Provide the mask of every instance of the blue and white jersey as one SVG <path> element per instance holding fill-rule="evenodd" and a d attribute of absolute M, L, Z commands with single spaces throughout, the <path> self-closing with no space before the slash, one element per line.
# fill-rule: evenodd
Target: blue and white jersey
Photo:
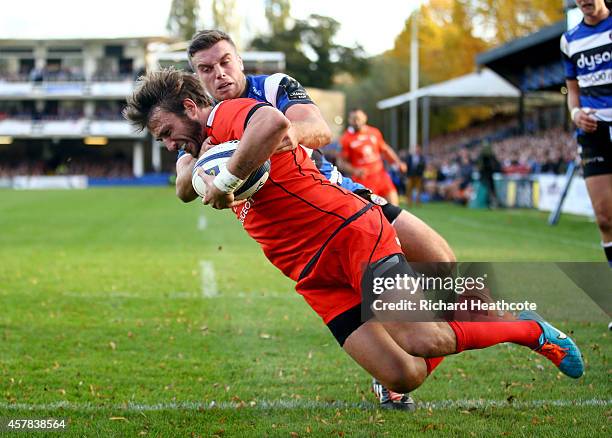
<path fill-rule="evenodd" d="M 564 33 L 560 43 L 565 69 L 566 79 L 577 80 L 580 90 L 580 106 L 597 110 L 593 115 L 600 121 L 612 122 L 612 15 L 594 26 L 588 25 L 583 21 L 572 29 Z"/>
<path fill-rule="evenodd" d="M 241 97 L 246 97 L 269 103 L 278 109 L 284 114 L 291 105 L 298 104 L 313 104 L 305 89 L 298 81 L 287 75 L 282 73 L 277 73 L 270 75 L 247 75 L 247 86 L 244 93 Z M 342 187 L 352 192 L 365 188 L 364 186 L 342 175 L 339 171 L 330 161 L 326 159 L 322 153 L 308 148 L 305 148 L 317 166 L 319 170 L 329 181 Z"/>
<path fill-rule="evenodd" d="M 266 102 L 278 109 L 284 114 L 291 105 L 298 104 L 314 104 L 305 90 L 298 81 L 287 75 L 280 73 L 269 75 L 246 75 L 246 90 L 240 97 L 247 98 L 251 98 L 259 101 Z"/>

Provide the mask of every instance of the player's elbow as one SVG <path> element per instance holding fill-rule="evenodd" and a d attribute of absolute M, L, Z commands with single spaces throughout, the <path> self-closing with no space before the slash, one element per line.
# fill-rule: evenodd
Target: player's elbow
<path fill-rule="evenodd" d="M 289 120 L 280 112 L 275 112 L 268 122 L 269 124 L 270 131 L 269 133 L 271 138 L 278 139 L 278 143 L 288 135 L 291 124 Z M 276 147 L 276 144 L 273 146 Z"/>
<path fill-rule="evenodd" d="M 188 203 L 194 200 L 194 199 L 198 196 L 189 194 L 190 195 L 184 194 L 182 194 L 177 191 L 177 197 L 184 203 Z"/>
<path fill-rule="evenodd" d="M 182 202 L 187 203 L 192 201 L 197 198 L 197 195 L 191 186 L 191 182 L 189 180 L 189 185 L 187 188 L 186 184 L 181 184 L 177 179 L 176 190 L 176 195 Z"/>
<path fill-rule="evenodd" d="M 176 194 L 179 199 L 184 203 L 188 203 L 194 200 L 197 196 L 197 195 L 192 194 L 183 192 L 177 189 Z"/>
<path fill-rule="evenodd" d="M 275 114 L 275 127 L 278 132 L 282 135 L 286 135 L 288 132 L 291 125 L 290 121 L 280 112 Z"/>

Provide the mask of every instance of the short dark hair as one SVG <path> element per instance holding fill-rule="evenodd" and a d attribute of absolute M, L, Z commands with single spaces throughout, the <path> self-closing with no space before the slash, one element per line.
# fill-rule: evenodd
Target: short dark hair
<path fill-rule="evenodd" d="M 210 30 L 202 30 L 193 35 L 187 50 L 188 54 L 188 58 L 190 62 L 193 55 L 199 51 L 208 49 L 220 41 L 226 41 L 236 48 L 234 42 L 228 34 L 219 30 L 214 29 Z"/>
<path fill-rule="evenodd" d="M 212 100 L 208 97 L 197 78 L 192 74 L 177 70 L 171 67 L 148 73 L 138 79 L 134 92 L 127 99 L 127 105 L 123 111 L 123 116 L 133 125 L 142 130 L 146 128 L 154 109 L 158 108 L 179 115 L 184 115 L 183 99 L 190 98 L 200 107 L 212 106 Z"/>

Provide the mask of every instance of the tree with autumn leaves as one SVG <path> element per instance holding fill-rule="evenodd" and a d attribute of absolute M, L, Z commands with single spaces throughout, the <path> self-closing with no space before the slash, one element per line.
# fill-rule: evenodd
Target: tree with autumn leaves
<path fill-rule="evenodd" d="M 378 56 L 366 58 L 360 46 L 344 47 L 333 42 L 341 24 L 330 17 L 313 15 L 301 21 L 291 18 L 290 0 L 265 0 L 265 15 L 270 25 L 270 32 L 255 37 L 250 46 L 257 50 L 277 50 L 285 53 L 288 73 L 293 75 L 306 85 L 321 88 L 334 88 L 347 92 L 347 107 L 362 106 L 370 115 L 370 121 L 381 125 L 381 115 L 374 105 L 379 100 L 408 91 L 410 82 L 410 59 L 411 21 L 414 16 L 407 17 L 404 28 L 396 38 L 392 49 Z M 474 71 L 476 54 L 534 32 L 563 18 L 563 0 L 427 0 L 418 11 L 418 28 L 420 75 L 420 87 L 433 84 Z M 173 0 L 172 12 L 167 26 L 177 35 L 187 37 L 196 25 L 198 0 Z M 460 128 L 474 119 L 486 115 L 487 110 L 471 108 L 467 110 L 446 110 L 435 113 L 431 121 L 433 133 Z M 232 27 L 222 19 L 235 5 L 233 0 L 215 0 L 213 4 L 215 23 L 222 27 Z"/>
<path fill-rule="evenodd" d="M 419 67 L 420 73 L 419 86 L 427 86 L 475 71 L 475 55 L 491 48 L 529 34 L 563 19 L 563 0 L 430 0 L 421 6 L 418 12 Z M 413 15 L 407 19 L 403 30 L 396 38 L 393 49 L 371 59 L 371 73 L 367 77 L 341 87 L 347 94 L 348 106 L 361 106 L 370 113 L 373 123 L 382 124 L 381 115 L 374 105 L 379 100 L 408 91 L 410 82 L 410 46 Z M 432 114 L 431 126 L 433 134 L 463 127 L 475 119 L 486 117 L 488 113 L 487 109 L 470 108 L 442 110 Z"/>

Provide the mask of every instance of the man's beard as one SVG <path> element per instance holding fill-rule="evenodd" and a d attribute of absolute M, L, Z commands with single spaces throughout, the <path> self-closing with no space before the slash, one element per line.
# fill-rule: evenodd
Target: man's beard
<path fill-rule="evenodd" d="M 198 158 L 201 150 L 202 145 L 206 138 L 205 131 L 204 127 L 202 126 L 200 122 L 191 120 L 185 117 L 185 122 L 188 134 L 188 137 L 193 143 L 195 150 L 187 150 L 186 152 L 190 153 L 194 158 Z"/>

